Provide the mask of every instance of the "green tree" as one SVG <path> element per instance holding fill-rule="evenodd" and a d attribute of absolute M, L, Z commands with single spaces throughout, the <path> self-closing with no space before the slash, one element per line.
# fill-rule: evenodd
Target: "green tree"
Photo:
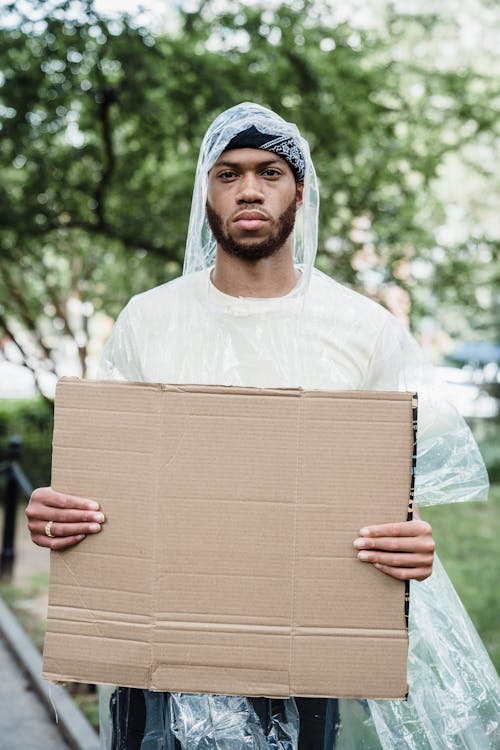
<path fill-rule="evenodd" d="M 114 317 L 130 295 L 180 273 L 198 146 L 205 128 L 217 113 L 241 100 L 259 101 L 297 123 L 309 140 L 320 182 L 322 202 L 318 266 L 375 297 L 395 285 L 411 294 L 416 317 L 436 304 L 437 297 L 458 288 L 450 263 L 436 261 L 434 226 L 442 220 L 443 210 L 432 194 L 432 184 L 446 155 L 494 133 L 495 117 L 490 104 L 495 80 L 464 65 L 458 71 L 433 69 L 432 60 L 414 58 L 410 39 L 425 38 L 436 19 L 426 16 L 402 16 L 389 9 L 385 30 L 359 31 L 346 22 L 326 25 L 328 6 L 309 0 L 279 6 L 273 10 L 233 3 L 230 13 L 219 13 L 215 1 L 200 2 L 196 12 L 180 11 L 177 30 L 154 35 L 128 18 L 108 19 L 98 16 L 92 2 L 57 2 L 51 5 L 33 0 L 29 19 L 18 15 L 16 23 L 0 22 L 0 161 L 3 179 L 0 188 L 0 327 L 33 372 L 56 371 L 63 347 L 74 352 L 85 374 L 96 316 L 103 313 Z M 423 292 L 408 270 L 415 257 L 430 264 L 432 277 Z M 465 242 L 466 268 L 476 275 L 473 243 Z M 491 247 L 491 238 L 475 238 Z"/>
<path fill-rule="evenodd" d="M 0 190 L 0 325 L 7 337 L 17 345 L 17 353 L 40 381 L 45 371 L 56 372 L 59 358 L 75 354 L 85 376 L 92 319 L 101 310 L 114 317 L 128 296 L 162 277 L 176 275 L 183 250 L 175 235 L 177 214 L 171 202 L 157 199 L 169 179 L 169 163 L 165 156 L 163 119 L 169 109 L 160 101 L 162 84 L 157 73 L 163 69 L 153 42 L 144 30 L 133 29 L 128 20 L 113 25 L 97 18 L 90 3 L 77 8 L 75 3 L 63 3 L 41 22 L 21 18 L 16 28 L 1 28 L 2 111 L 0 156 L 4 178 Z M 43 11 L 43 4 L 33 3 L 33 9 Z M 174 229 L 165 233 L 165 222 Z"/>

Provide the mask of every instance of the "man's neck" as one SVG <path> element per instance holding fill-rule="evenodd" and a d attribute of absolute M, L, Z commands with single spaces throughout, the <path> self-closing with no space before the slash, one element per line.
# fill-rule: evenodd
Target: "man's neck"
<path fill-rule="evenodd" d="M 218 290 L 233 297 L 247 297 L 268 298 L 284 296 L 290 292 L 296 285 L 300 277 L 300 273 L 294 266 L 290 248 L 284 247 L 268 258 L 264 258 L 254 263 L 249 263 L 237 257 L 229 255 L 217 247 L 215 266 L 211 273 L 211 281 Z"/>

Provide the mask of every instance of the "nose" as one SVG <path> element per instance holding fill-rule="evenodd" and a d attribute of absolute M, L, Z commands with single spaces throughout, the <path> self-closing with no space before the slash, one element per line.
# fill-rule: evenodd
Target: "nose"
<path fill-rule="evenodd" d="M 262 203 L 264 197 L 260 185 L 258 176 L 254 173 L 248 172 L 241 176 L 237 198 L 238 203 Z"/>

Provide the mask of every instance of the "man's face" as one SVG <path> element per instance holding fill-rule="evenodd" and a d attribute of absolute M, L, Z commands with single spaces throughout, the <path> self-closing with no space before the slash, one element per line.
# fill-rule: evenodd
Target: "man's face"
<path fill-rule="evenodd" d="M 252 263 L 273 254 L 286 243 L 293 229 L 297 207 L 301 204 L 303 185 L 296 182 L 292 170 L 284 159 L 270 152 L 261 149 L 243 148 L 224 152 L 209 172 L 206 212 L 211 229 L 218 244 L 225 252 Z"/>

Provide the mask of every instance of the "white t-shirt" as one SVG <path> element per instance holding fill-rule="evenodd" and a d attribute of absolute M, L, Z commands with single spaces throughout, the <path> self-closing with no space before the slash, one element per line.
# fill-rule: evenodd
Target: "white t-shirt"
<path fill-rule="evenodd" d="M 355 390 L 397 390 L 406 387 L 403 373 L 409 361 L 415 359 L 414 345 L 401 324 L 384 308 L 365 297 L 344 287 L 318 271 L 313 272 L 307 292 L 298 296 L 292 293 L 278 298 L 238 298 L 222 293 L 211 283 L 208 270 L 179 278 L 134 297 L 120 315 L 105 353 L 99 377 L 155 382 L 236 385 L 260 387 L 301 387 L 312 389 Z"/>

